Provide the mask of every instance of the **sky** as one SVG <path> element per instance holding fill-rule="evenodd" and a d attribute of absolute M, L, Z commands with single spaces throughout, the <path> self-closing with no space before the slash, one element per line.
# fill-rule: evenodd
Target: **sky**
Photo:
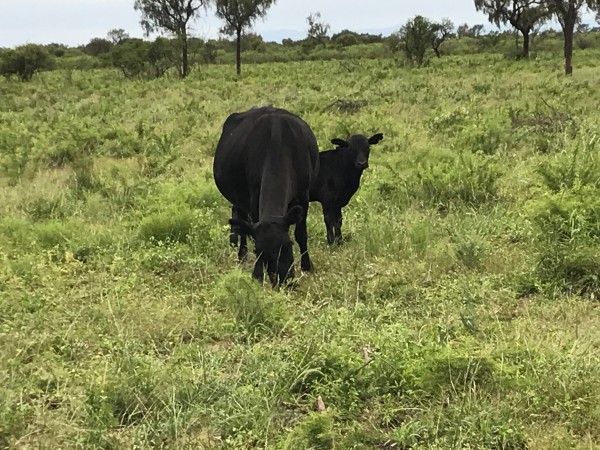
<path fill-rule="evenodd" d="M 306 36 L 306 17 L 311 13 L 320 12 L 324 21 L 329 24 L 333 33 L 346 29 L 354 31 L 387 35 L 396 30 L 409 19 L 419 14 L 433 20 L 449 18 L 456 24 L 485 24 L 487 28 L 492 28 L 484 15 L 475 11 L 472 0 L 277 0 L 276 4 L 270 8 L 265 19 L 257 22 L 253 30 L 262 35 L 266 41 L 279 41 L 283 38 L 299 39 Z M 75 46 L 88 43 L 93 37 L 105 37 L 109 30 L 122 27 L 131 37 L 144 37 L 139 22 L 140 14 L 133 9 L 134 0 L 0 0 L 0 47 L 9 47 L 29 43 L 58 43 Z M 207 11 L 193 24 L 193 35 L 203 38 L 215 38 L 219 36 L 220 21 L 214 15 L 214 11 Z"/>
<path fill-rule="evenodd" d="M 343 29 L 388 34 L 398 29 L 408 19 L 419 14 L 431 19 L 449 18 L 456 23 L 487 23 L 485 16 L 475 11 L 472 0 L 277 0 L 276 4 L 270 8 L 265 19 L 256 23 L 254 31 L 260 34 L 268 41 L 281 39 L 287 37 L 298 39 L 306 36 L 306 16 L 319 10 L 323 20 L 331 25 L 331 31 L 335 33 Z M 143 33 L 139 24 L 140 14 L 133 9 L 134 0 L 0 0 L 0 47 L 9 47 L 29 43 L 49 44 L 54 42 L 74 46 L 87 43 L 94 37 L 105 37 L 109 29 L 122 28 L 133 37 L 142 37 Z M 211 10 L 194 23 L 193 35 L 204 38 L 213 38 L 219 35 L 220 22 Z"/>

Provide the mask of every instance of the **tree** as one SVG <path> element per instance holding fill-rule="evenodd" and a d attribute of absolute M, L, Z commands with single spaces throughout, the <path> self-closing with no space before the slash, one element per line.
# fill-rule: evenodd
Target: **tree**
<path fill-rule="evenodd" d="M 97 56 L 103 54 L 109 53 L 113 46 L 112 42 L 102 38 L 92 38 L 89 43 L 85 45 L 84 50 L 85 53 L 92 56 Z"/>
<path fill-rule="evenodd" d="M 458 38 L 460 38 L 468 36 L 469 29 L 469 25 L 466 23 L 459 25 L 457 29 L 457 34 Z"/>
<path fill-rule="evenodd" d="M 459 38 L 464 37 L 478 37 L 481 33 L 484 27 L 483 25 L 479 24 L 475 25 L 471 28 L 466 22 L 457 28 L 457 35 Z"/>
<path fill-rule="evenodd" d="M 431 42 L 431 46 L 435 53 L 438 58 L 442 56 L 441 55 L 439 49 L 442 43 L 453 33 L 454 27 L 453 22 L 448 19 L 442 19 L 442 21 L 438 23 L 431 23 L 431 36 L 432 40 Z"/>
<path fill-rule="evenodd" d="M 344 47 L 352 46 L 353 45 L 357 45 L 361 43 L 360 35 L 358 33 L 345 29 L 338 33 L 331 35 L 330 41 L 332 44 L 337 45 Z"/>
<path fill-rule="evenodd" d="M 64 44 L 54 43 L 52 43 L 45 46 L 46 49 L 52 56 L 59 57 L 59 58 L 64 56 L 68 49 L 68 47 Z"/>
<path fill-rule="evenodd" d="M 214 40 L 209 40 L 203 44 L 203 48 L 202 46 L 201 56 L 205 64 L 212 64 L 216 62 L 217 56 L 217 46 Z"/>
<path fill-rule="evenodd" d="M 9 49 L 2 53 L 0 60 L 0 74 L 9 79 L 12 75 L 16 75 L 23 81 L 30 81 L 35 73 L 42 70 L 51 70 L 54 66 L 54 60 L 46 49 L 41 46 L 33 44 L 27 44 L 13 49 Z"/>
<path fill-rule="evenodd" d="M 311 13 L 307 18 L 308 28 L 308 38 L 323 46 L 325 48 L 327 43 L 328 37 L 328 33 L 330 29 L 330 25 L 321 20 L 321 15 L 319 11 L 315 13 Z"/>
<path fill-rule="evenodd" d="M 422 66 L 425 60 L 425 55 L 433 40 L 433 31 L 431 22 L 423 16 L 417 15 L 406 23 L 399 31 L 399 37 L 404 44 L 404 51 L 408 60 L 418 66 Z"/>
<path fill-rule="evenodd" d="M 389 50 L 393 54 L 395 54 L 403 49 L 403 43 L 398 32 L 390 34 L 386 39 L 385 38 L 384 44 Z"/>
<path fill-rule="evenodd" d="M 107 34 L 107 39 L 113 43 L 113 45 L 117 45 L 121 44 L 125 40 L 130 38 L 130 35 L 123 29 L 111 29 Z"/>
<path fill-rule="evenodd" d="M 599 14 L 600 10 L 600 0 L 544 0 L 544 4 L 550 12 L 554 14 L 560 23 L 563 33 L 564 45 L 565 75 L 572 75 L 573 70 L 572 63 L 573 45 L 575 25 L 580 21 L 582 11 L 586 7 Z"/>
<path fill-rule="evenodd" d="M 206 5 L 207 0 L 135 0 L 134 9 L 142 13 L 141 25 L 145 32 L 146 36 L 155 31 L 164 30 L 174 35 L 179 39 L 181 46 L 181 57 L 180 76 L 183 78 L 189 74 L 188 47 L 188 37 L 189 33 L 188 28 L 190 24 L 199 14 L 200 8 Z"/>
<path fill-rule="evenodd" d="M 261 18 L 265 16 L 270 6 L 275 3 L 275 0 L 216 0 L 216 15 L 225 21 L 225 25 L 222 27 L 221 32 L 230 36 L 236 35 L 236 71 L 239 76 L 241 73 L 241 37 L 243 32 L 251 27 L 256 19 Z"/>
<path fill-rule="evenodd" d="M 125 41 L 120 45 L 114 47 L 111 53 L 112 62 L 113 66 L 121 70 L 125 77 L 130 78 L 145 77 L 149 71 L 148 56 L 149 43 L 140 39 L 133 38 Z"/>
<path fill-rule="evenodd" d="M 474 0 L 476 9 L 488 15 L 488 20 L 500 28 L 501 24 L 505 24 L 509 23 L 523 35 L 523 42 L 522 55 L 525 59 L 529 57 L 530 39 L 531 32 L 537 23 L 544 21 L 550 16 L 548 8 L 543 4 L 543 0 Z"/>
<path fill-rule="evenodd" d="M 147 52 L 147 59 L 152 68 L 154 77 L 159 78 L 163 76 L 168 69 L 177 65 L 176 50 L 175 50 L 172 42 L 165 38 L 161 37 L 157 37 L 154 42 L 149 45 Z"/>
<path fill-rule="evenodd" d="M 469 35 L 473 37 L 479 37 L 481 34 L 484 28 L 484 25 L 480 24 L 477 24 L 472 27 L 471 27 L 469 31 Z"/>

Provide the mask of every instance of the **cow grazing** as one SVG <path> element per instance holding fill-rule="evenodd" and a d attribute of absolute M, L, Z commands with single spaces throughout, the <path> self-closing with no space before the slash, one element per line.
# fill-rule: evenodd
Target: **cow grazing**
<path fill-rule="evenodd" d="M 316 178 L 319 166 L 318 145 L 315 137 L 309 126 L 299 117 L 285 110 L 271 107 L 259 107 L 244 112 L 231 114 L 226 120 L 216 150 L 213 169 L 215 182 L 220 192 L 232 204 L 231 243 L 237 242 L 236 233 L 241 235 L 239 254 L 240 261 L 247 255 L 246 236 L 254 237 L 257 259 L 253 271 L 253 278 L 263 281 L 265 267 L 273 285 L 281 283 L 294 276 L 292 243 L 289 236 L 289 226 L 295 223 L 295 238 L 301 248 L 301 270 L 311 270 L 312 266 L 307 248 L 306 216 L 308 209 L 310 187 Z"/>
<path fill-rule="evenodd" d="M 361 175 L 368 166 L 368 161 L 370 150 L 370 146 L 379 143 L 383 138 L 383 133 L 378 133 L 367 139 L 364 135 L 353 135 L 347 140 L 336 138 L 331 141 L 338 148 L 320 153 L 320 168 L 318 176 L 310 191 L 310 201 L 317 201 L 322 204 L 324 219 L 327 231 L 327 240 L 329 244 L 339 244 L 342 240 L 341 228 L 342 224 L 342 214 L 341 209 L 347 205 L 354 194 L 359 188 Z"/>

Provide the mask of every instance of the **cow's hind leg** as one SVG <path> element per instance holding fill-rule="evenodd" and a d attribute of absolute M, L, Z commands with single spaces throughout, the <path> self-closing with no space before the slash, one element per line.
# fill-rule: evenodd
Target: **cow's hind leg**
<path fill-rule="evenodd" d="M 295 238 L 300 248 L 301 256 L 301 269 L 304 271 L 311 271 L 313 267 L 309 256 L 307 244 L 307 216 L 309 204 L 310 203 L 306 202 L 300 205 L 303 209 L 303 214 L 302 218 L 295 226 Z"/>
<path fill-rule="evenodd" d="M 247 238 L 245 234 L 241 233 L 237 226 L 231 225 L 230 232 L 230 244 L 234 246 L 238 246 L 238 238 L 239 240 L 239 245 L 238 258 L 240 262 L 244 261 L 246 257 L 248 252 L 247 247 Z M 244 210 L 234 205 L 232 207 L 232 218 L 235 219 L 247 221 L 249 218 L 248 214 Z"/>
<path fill-rule="evenodd" d="M 238 244 L 239 236 L 237 228 L 235 225 L 231 224 L 230 227 L 230 232 L 229 237 L 230 245 L 237 248 Z M 233 219 L 237 219 L 237 207 L 233 205 L 232 206 L 231 218 Z"/>

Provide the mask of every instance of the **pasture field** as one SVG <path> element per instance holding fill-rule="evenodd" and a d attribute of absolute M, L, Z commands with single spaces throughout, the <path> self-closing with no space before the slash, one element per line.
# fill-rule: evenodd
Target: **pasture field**
<path fill-rule="evenodd" d="M 600 449 L 600 69 L 600 52 L 588 49 L 575 54 L 575 76 L 564 78 L 560 55 L 520 63 L 490 54 L 442 58 L 419 70 L 405 69 L 391 59 L 245 65 L 238 80 L 232 66 L 201 67 L 184 80 L 130 81 L 112 70 L 60 71 L 40 74 L 30 83 L 0 81 L 0 448 L 445 449 Z M 251 261 L 237 268 L 236 251 L 228 246 L 229 207 L 212 181 L 212 154 L 227 114 L 268 103 L 297 113 L 312 126 L 322 150 L 330 148 L 330 138 L 384 132 L 384 140 L 373 148 L 361 188 L 344 212 L 345 245 L 328 249 L 320 206 L 312 203 L 309 214 L 309 247 L 316 271 L 302 276 L 295 290 L 275 290 L 250 279 Z M 326 411 L 315 411 L 319 396 Z"/>

